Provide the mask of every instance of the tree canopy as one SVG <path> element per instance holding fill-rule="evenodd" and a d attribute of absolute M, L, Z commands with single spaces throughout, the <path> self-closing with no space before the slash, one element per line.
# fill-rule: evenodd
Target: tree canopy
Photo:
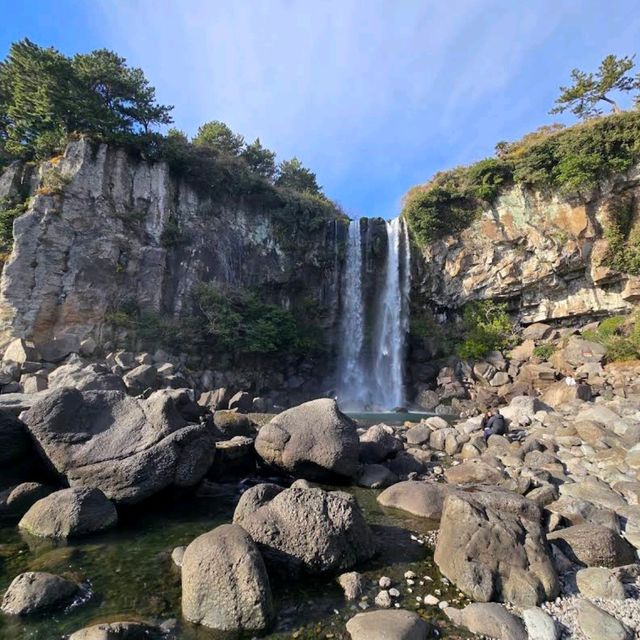
<path fill-rule="evenodd" d="M 242 150 L 244 145 L 244 137 L 239 134 L 235 134 L 225 123 L 216 120 L 205 123 L 200 126 L 196 135 L 193 139 L 193 144 L 206 146 L 222 154 L 232 156 L 238 156 Z"/>
<path fill-rule="evenodd" d="M 601 102 L 609 104 L 614 112 L 620 112 L 620 108 L 614 98 L 610 96 L 614 92 L 627 92 L 640 87 L 640 76 L 635 78 L 628 73 L 634 68 L 634 57 L 625 56 L 619 58 L 614 55 L 608 55 L 602 61 L 596 73 L 587 73 L 575 68 L 571 73 L 572 84 L 567 87 L 561 87 L 561 94 L 556 101 L 556 106 L 549 112 L 553 114 L 562 113 L 568 109 L 579 118 L 584 119 L 602 114 Z"/>
<path fill-rule="evenodd" d="M 148 133 L 153 126 L 170 124 L 172 107 L 158 104 L 155 98 L 155 90 L 149 83 L 142 70 L 127 66 L 125 59 L 110 51 L 102 49 L 69 58 L 53 48 L 43 48 L 27 39 L 12 44 L 6 60 L 0 63 L 0 138 L 6 150 L 13 155 L 43 157 L 58 148 L 67 135 L 74 132 L 98 135 L 108 139 L 121 139 L 141 132 Z"/>
<path fill-rule="evenodd" d="M 303 166 L 298 157 L 291 158 L 293 159 L 283 161 L 279 164 L 277 174 L 276 185 L 282 187 L 302 192 L 307 192 L 313 194 L 320 194 L 322 191 L 320 186 L 318 185 L 315 173 Z"/>

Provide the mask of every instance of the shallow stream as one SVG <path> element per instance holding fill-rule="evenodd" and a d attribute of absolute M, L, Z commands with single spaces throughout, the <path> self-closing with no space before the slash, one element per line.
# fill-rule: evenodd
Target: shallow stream
<path fill-rule="evenodd" d="M 125 620 L 176 621 L 178 639 L 183 640 L 252 639 L 256 634 L 223 634 L 180 622 L 180 577 L 170 558 L 172 549 L 219 525 L 230 521 L 240 493 L 240 485 L 223 485 L 225 490 L 218 495 L 207 497 L 162 496 L 151 504 L 123 513 L 118 527 L 113 531 L 64 544 L 57 544 L 21 534 L 14 523 L 0 523 L 0 592 L 4 591 L 14 577 L 27 570 L 48 571 L 89 583 L 92 595 L 88 601 L 69 610 L 42 618 L 16 618 L 0 615 L 0 640 L 56 640 L 87 625 L 108 621 Z M 367 593 L 371 605 L 379 589 L 374 585 L 382 574 L 389 576 L 403 595 L 399 600 L 401 607 L 418 610 L 428 621 L 437 621 L 446 638 L 462 637 L 456 632 L 452 634 L 443 627 L 444 616 L 436 607 L 416 606 L 416 597 L 432 593 L 454 604 L 458 595 L 452 587 L 442 583 L 429 547 L 417 542 L 433 528 L 433 523 L 379 507 L 375 499 L 377 491 L 351 488 L 380 542 L 381 554 L 359 569 L 371 580 L 371 589 Z M 277 625 L 265 638 L 271 640 L 332 638 L 336 640 L 346 639 L 345 622 L 360 610 L 356 604 L 345 603 L 341 590 L 332 578 L 317 578 L 289 584 L 272 583 L 277 613 Z M 409 594 L 403 577 L 406 570 L 413 570 L 419 577 Z M 423 587 L 418 583 L 426 575 L 435 582 L 424 581 Z"/>

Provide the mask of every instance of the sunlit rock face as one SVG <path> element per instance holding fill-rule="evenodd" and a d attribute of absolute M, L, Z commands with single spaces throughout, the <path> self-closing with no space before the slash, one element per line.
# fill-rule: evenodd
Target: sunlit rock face
<path fill-rule="evenodd" d="M 17 335 L 41 344 L 62 336 L 92 337 L 100 344 L 109 339 L 107 317 L 125 301 L 134 301 L 140 307 L 172 318 L 188 310 L 195 285 L 208 282 L 224 290 L 246 288 L 260 291 L 261 300 L 292 309 L 314 304 L 314 320 L 320 325 L 331 348 L 338 320 L 338 283 L 341 264 L 338 246 L 346 236 L 346 223 L 330 220 L 303 235 L 278 223 L 269 202 L 198 191 L 172 173 L 166 164 L 143 161 L 116 147 L 81 140 L 70 143 L 63 156 L 37 166 L 29 176 L 18 164 L 0 176 L 0 199 L 15 194 L 20 184 L 31 197 L 27 211 L 14 222 L 14 248 L 4 267 L 0 287 L 0 344 Z M 56 176 L 56 184 L 51 186 L 51 175 Z"/>
<path fill-rule="evenodd" d="M 587 316 L 596 313 L 614 313 L 627 311 L 640 297 L 640 279 L 615 272 L 601 264 L 607 247 L 603 234 L 608 209 L 613 199 L 613 184 L 604 184 L 601 188 L 579 200 L 567 200 L 556 194 L 542 194 L 515 187 L 501 195 L 493 208 L 484 211 L 471 227 L 457 235 L 442 238 L 422 250 L 423 259 L 417 262 L 413 295 L 415 303 L 443 310 L 457 309 L 470 300 L 495 299 L 506 301 L 524 323 Z M 640 196 L 640 174 L 637 170 L 616 178 L 615 193 L 629 192 Z"/>

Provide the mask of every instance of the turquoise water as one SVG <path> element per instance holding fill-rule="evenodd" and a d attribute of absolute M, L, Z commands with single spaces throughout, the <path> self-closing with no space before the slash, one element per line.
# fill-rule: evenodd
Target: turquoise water
<path fill-rule="evenodd" d="M 256 634 L 223 634 L 180 622 L 180 576 L 169 558 L 173 547 L 187 544 L 198 535 L 230 520 L 240 491 L 232 486 L 233 494 L 210 498 L 164 496 L 150 505 L 123 514 L 118 528 L 111 532 L 74 541 L 67 546 L 24 536 L 11 524 L 0 525 L 0 590 L 4 591 L 15 575 L 28 570 L 43 570 L 90 583 L 93 596 L 87 603 L 69 611 L 37 619 L 0 616 L 0 640 L 54 640 L 85 626 L 100 622 L 131 619 L 158 621 L 177 619 L 179 640 L 250 639 Z M 343 624 L 356 612 L 355 605 L 345 603 L 341 591 L 332 578 L 317 579 L 288 584 L 272 583 L 279 620 L 272 632 L 263 636 L 271 640 L 331 638 L 339 640 L 348 638 Z M 376 503 L 374 490 L 352 489 L 381 542 L 382 554 L 360 569 L 372 580 L 370 603 L 377 592 L 372 583 L 384 574 L 400 582 L 405 571 L 410 569 L 421 575 L 439 576 L 430 549 L 411 540 L 411 533 L 423 534 L 433 527 L 432 523 L 383 509 Z M 401 603 L 408 608 L 416 608 L 415 595 L 433 592 L 428 584 Z M 443 621 L 442 613 L 432 608 L 423 612 L 427 619 Z M 442 597 L 456 596 L 451 589 L 441 585 Z"/>

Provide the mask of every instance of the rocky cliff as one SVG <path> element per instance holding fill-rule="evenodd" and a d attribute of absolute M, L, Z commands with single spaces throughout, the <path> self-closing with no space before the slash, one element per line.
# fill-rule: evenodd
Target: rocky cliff
<path fill-rule="evenodd" d="M 545 194 L 517 186 L 502 193 L 491 208 L 484 210 L 471 227 L 459 233 L 433 242 L 421 250 L 415 264 L 413 303 L 419 307 L 427 307 L 435 313 L 457 311 L 468 301 L 483 299 L 506 301 L 510 309 L 525 324 L 541 321 L 560 321 L 629 311 L 640 294 L 639 279 L 612 270 L 602 264 L 607 247 L 603 234 L 607 214 L 614 200 L 625 194 L 633 206 L 635 220 L 640 189 L 640 169 L 636 169 L 599 188 L 581 199 L 566 199 L 557 194 Z"/>
<path fill-rule="evenodd" d="M 313 307 L 313 321 L 321 330 L 331 353 L 337 325 L 339 303 L 340 243 L 344 241 L 346 228 L 337 217 L 305 229 L 276 215 L 267 202 L 252 198 L 211 196 L 197 191 L 184 180 L 173 175 L 166 164 L 145 162 L 115 147 L 82 140 L 70 143 L 63 156 L 36 166 L 12 165 L 0 179 L 0 199 L 16 201 L 19 193 L 29 196 L 27 210 L 13 222 L 13 249 L 4 266 L 0 288 L 0 339 L 5 344 L 13 337 L 27 338 L 38 345 L 61 339 L 83 340 L 90 337 L 106 350 L 120 345 L 109 318 L 122 304 L 131 303 L 171 319 L 190 315 L 193 288 L 200 283 L 208 283 L 223 291 L 243 289 L 257 290 L 261 300 L 292 310 Z"/>
<path fill-rule="evenodd" d="M 330 327 L 335 320 L 336 241 L 335 226 L 328 223 L 306 238 L 288 237 L 287 230 L 277 226 L 268 210 L 252 202 L 215 200 L 198 194 L 183 181 L 175 180 L 164 163 L 151 164 L 131 159 L 125 151 L 83 140 L 70 144 L 63 157 L 40 166 L 31 181 L 32 200 L 26 213 L 15 221 L 13 251 L 3 271 L 0 298 L 2 336 L 19 335 L 40 342 L 71 333 L 83 336 L 101 337 L 107 312 L 128 297 L 151 309 L 177 317 L 182 310 L 195 283 L 204 281 L 232 287 L 260 287 L 265 295 L 285 306 L 295 305 L 300 294 L 315 297 L 323 309 L 322 324 Z M 50 187 L 52 172 L 57 176 L 58 187 Z M 6 175 L 3 183 L 8 190 L 12 180 Z M 22 171 L 19 166 L 8 171 Z"/>

